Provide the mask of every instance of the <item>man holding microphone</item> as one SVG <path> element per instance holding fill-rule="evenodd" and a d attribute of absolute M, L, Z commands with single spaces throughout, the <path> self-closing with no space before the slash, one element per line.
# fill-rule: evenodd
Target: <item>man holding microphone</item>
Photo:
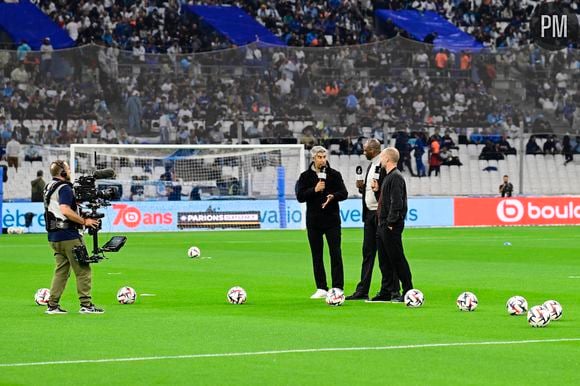
<path fill-rule="evenodd" d="M 343 289 L 344 283 L 344 278 L 341 248 L 341 222 L 338 202 L 347 199 L 348 193 L 340 173 L 330 167 L 327 161 L 327 150 L 321 146 L 314 146 L 311 151 L 312 161 L 307 170 L 300 175 L 295 187 L 297 199 L 301 203 L 306 202 L 307 209 L 306 214 L 306 225 L 312 258 L 314 274 L 317 289 L 310 299 L 325 298 L 328 288 L 323 258 L 323 236 L 326 236 L 331 262 L 332 287 Z"/>
<path fill-rule="evenodd" d="M 381 145 L 377 139 L 369 139 L 364 145 L 364 153 L 368 161 L 371 161 L 364 175 L 357 171 L 357 178 L 356 185 L 362 195 L 362 200 L 364 231 L 362 251 L 363 257 L 361 271 L 361 278 L 354 293 L 346 298 L 346 300 L 368 300 L 368 296 L 377 249 L 377 210 L 379 193 L 372 190 L 373 181 L 377 181 L 379 187 L 386 176 L 386 170 L 381 167 L 380 159 Z M 395 273 L 389 277 L 383 277 L 383 286 L 389 289 L 389 297 L 399 297 L 399 283 Z"/>
<path fill-rule="evenodd" d="M 381 165 L 386 171 L 386 176 L 380 186 L 373 180 L 372 190 L 380 193 L 377 210 L 378 226 L 377 236 L 379 255 L 379 264 L 383 278 L 381 289 L 377 295 L 371 301 L 382 301 L 403 302 L 403 296 L 393 297 L 390 293 L 390 288 L 385 285 L 385 279 L 390 280 L 395 272 L 403 287 L 403 294 L 413 288 L 411 271 L 407 260 L 405 256 L 402 241 L 402 234 L 404 230 L 405 218 L 408 210 L 406 184 L 403 176 L 397 168 L 400 154 L 397 149 L 389 146 L 380 153 Z"/>

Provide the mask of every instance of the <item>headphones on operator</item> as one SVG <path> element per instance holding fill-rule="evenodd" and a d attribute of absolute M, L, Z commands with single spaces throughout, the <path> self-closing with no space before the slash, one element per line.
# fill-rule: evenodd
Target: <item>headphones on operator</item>
<path fill-rule="evenodd" d="M 60 168 L 60 173 L 57 175 L 60 175 L 60 177 L 65 178 L 67 177 L 67 174 L 65 165 L 65 161 L 60 160 L 54 161 L 51 165 L 51 173 L 54 164 Z M 56 173 L 52 175 L 55 176 Z"/>

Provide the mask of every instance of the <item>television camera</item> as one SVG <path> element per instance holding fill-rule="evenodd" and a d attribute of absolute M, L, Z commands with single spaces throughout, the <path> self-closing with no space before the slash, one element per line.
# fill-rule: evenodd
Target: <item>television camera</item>
<path fill-rule="evenodd" d="M 96 180 L 105 179 L 110 179 L 115 177 L 115 173 L 113 169 L 96 170 L 92 175 L 78 177 L 74 182 L 73 187 L 75 198 L 80 207 L 89 209 L 89 211 L 81 211 L 81 217 L 99 220 L 105 217 L 104 213 L 98 212 L 99 208 L 111 205 L 110 201 L 119 198 L 119 192 L 116 187 L 110 187 L 103 189 L 97 189 Z M 117 252 L 123 247 L 127 239 L 125 236 L 114 236 L 106 243 L 101 247 L 98 246 L 98 232 L 102 228 L 100 220 L 96 228 L 88 228 L 88 233 L 93 239 L 93 244 L 92 255 L 89 255 L 86 246 L 78 246 L 73 249 L 76 260 L 80 263 L 97 263 L 105 258 L 104 252 Z"/>

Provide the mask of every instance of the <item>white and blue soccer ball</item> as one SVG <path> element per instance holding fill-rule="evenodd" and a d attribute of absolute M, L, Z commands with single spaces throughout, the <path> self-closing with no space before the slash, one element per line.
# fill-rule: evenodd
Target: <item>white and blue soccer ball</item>
<path fill-rule="evenodd" d="M 201 251 L 200 250 L 197 246 L 193 246 L 188 249 L 188 256 L 191 258 L 196 258 L 200 256 L 201 255 Z"/>
<path fill-rule="evenodd" d="M 231 288 L 230 288 L 227 294 L 227 299 L 229 303 L 234 304 L 243 304 L 246 302 L 247 298 L 247 294 L 245 290 L 241 287 L 240 286 L 236 286 Z"/>
<path fill-rule="evenodd" d="M 408 291 L 407 291 L 404 296 L 404 302 L 407 307 L 411 307 L 414 308 L 422 306 L 424 302 L 424 295 L 420 290 L 416 289 L 412 289 Z"/>
<path fill-rule="evenodd" d="M 326 292 L 328 293 L 327 294 L 325 300 L 328 305 L 333 306 L 341 306 L 345 301 L 345 296 L 343 290 L 342 290 L 338 288 L 333 288 Z"/>
<path fill-rule="evenodd" d="M 558 320 L 562 317 L 563 309 L 559 302 L 555 300 L 549 300 L 543 303 L 543 307 L 547 309 L 549 311 L 551 320 Z"/>
<path fill-rule="evenodd" d="M 521 315 L 525 314 L 528 310 L 528 305 L 527 301 L 524 297 L 516 295 L 509 298 L 506 304 L 506 308 L 507 312 L 511 315 Z"/>
<path fill-rule="evenodd" d="M 46 306 L 48 303 L 50 295 L 50 290 L 47 288 L 41 288 L 36 291 L 35 296 L 35 303 L 38 305 L 42 306 Z"/>
<path fill-rule="evenodd" d="M 456 303 L 459 310 L 468 312 L 473 311 L 477 308 L 478 304 L 478 300 L 474 293 L 468 292 L 462 292 L 458 297 Z"/>
<path fill-rule="evenodd" d="M 530 308 L 527 314 L 528 323 L 533 327 L 544 327 L 548 325 L 551 320 L 550 311 L 542 305 L 538 305 Z"/>
<path fill-rule="evenodd" d="M 117 293 L 117 299 L 120 304 L 132 304 L 136 301 L 137 297 L 137 293 L 136 292 L 133 288 L 128 286 L 123 286 L 125 287 L 120 288 Z"/>

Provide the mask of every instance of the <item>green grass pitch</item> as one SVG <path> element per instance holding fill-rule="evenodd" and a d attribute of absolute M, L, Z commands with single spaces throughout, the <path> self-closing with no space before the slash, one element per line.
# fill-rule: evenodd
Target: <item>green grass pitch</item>
<path fill-rule="evenodd" d="M 109 253 L 109 259 L 94 266 L 93 301 L 107 310 L 104 315 L 79 315 L 74 278 L 70 279 L 61 303 L 68 315 L 44 315 L 45 308 L 34 305 L 33 294 L 37 288 L 49 287 L 54 263 L 44 235 L 2 235 L 0 242 L 0 385 L 189 385 L 194 384 L 269 385 L 288 384 L 309 385 L 408 384 L 412 385 L 487 384 L 580 384 L 579 359 L 580 339 L 580 227 L 433 229 L 407 229 L 403 238 L 417 288 L 423 291 L 427 300 L 422 308 L 410 309 L 401 304 L 367 304 L 363 302 L 347 302 L 341 307 L 328 307 L 323 300 L 309 300 L 314 288 L 310 255 L 305 231 L 248 231 L 129 234 L 126 246 L 118 254 Z M 505 310 L 506 299 L 515 294 L 524 296 L 531 307 L 552 298 L 562 302 L 563 318 L 541 329 L 530 328 L 524 316 L 510 317 Z M 362 230 L 343 230 L 343 254 L 347 295 L 353 291 L 360 273 Z M 458 294 L 469 289 L 479 297 L 479 307 L 472 313 L 459 312 L 454 304 Z M 131 285 L 140 295 L 134 305 L 119 305 L 114 298 L 118 287 Z M 249 296 L 246 304 L 239 306 L 226 303 L 226 291 L 237 284 L 245 288 Z M 193 245 L 201 247 L 202 259 L 188 259 L 186 250 Z M 376 264 L 372 292 L 377 291 L 381 277 Z"/>

